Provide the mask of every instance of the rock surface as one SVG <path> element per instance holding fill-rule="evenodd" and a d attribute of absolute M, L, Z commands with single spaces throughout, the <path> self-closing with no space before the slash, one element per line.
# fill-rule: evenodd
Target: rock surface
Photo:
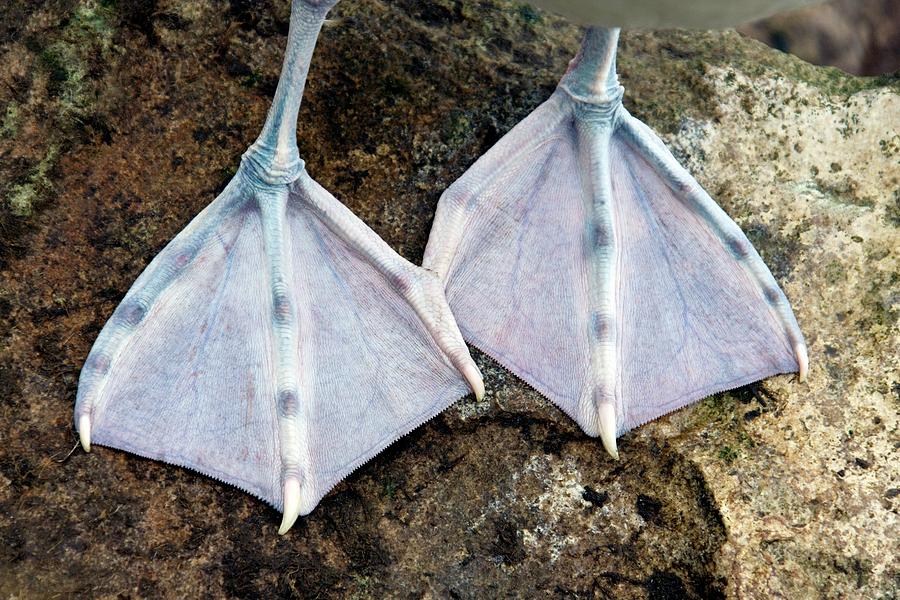
<path fill-rule="evenodd" d="M 481 355 L 489 393 L 482 403 L 466 398 L 352 475 L 285 537 L 275 535 L 280 516 L 259 501 L 194 473 L 101 448 L 87 455 L 77 448 L 71 417 L 79 368 L 101 326 L 144 266 L 226 183 L 261 126 L 276 81 L 288 18 L 287 4 L 181 0 L 16 2 L 0 14 L 0 199 L 0 595 L 7 597 L 313 596 L 320 597 L 474 597 L 531 596 L 645 598 L 896 597 L 900 586 L 897 506 L 900 501 L 898 317 L 900 298 L 900 86 L 896 79 L 862 80 L 807 65 L 731 33 L 625 33 L 619 62 L 629 110 L 655 128 L 752 239 L 791 299 L 810 346 L 811 372 L 807 385 L 785 376 L 713 397 L 623 436 L 618 464 L 547 401 Z M 577 28 L 523 6 L 486 2 L 346 0 L 319 42 L 301 115 L 300 146 L 310 172 L 405 256 L 420 260 L 439 193 L 499 137 L 550 93 L 579 41 Z"/>

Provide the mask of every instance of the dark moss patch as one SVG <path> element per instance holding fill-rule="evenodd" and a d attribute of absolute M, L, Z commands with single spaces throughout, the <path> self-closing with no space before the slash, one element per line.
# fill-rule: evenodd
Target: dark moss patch
<path fill-rule="evenodd" d="M 825 266 L 824 273 L 825 280 L 831 285 L 837 285 L 841 283 L 846 276 L 846 270 L 844 265 L 838 261 L 832 261 Z"/>
<path fill-rule="evenodd" d="M 844 204 L 869 208 L 875 207 L 875 200 L 872 198 L 858 195 L 858 185 L 854 179 L 848 176 L 836 182 L 827 182 L 822 179 L 817 177 L 815 181 L 817 189 L 832 201 Z M 837 163 L 832 163 L 830 170 L 834 173 L 841 170 Z"/>
<path fill-rule="evenodd" d="M 528 4 L 520 4 L 517 9 L 519 16 L 524 20 L 526 24 L 531 25 L 537 24 L 543 21 L 541 14 Z"/>
<path fill-rule="evenodd" d="M 26 542 L 25 538 L 22 533 L 16 527 L 7 527 L 0 530 L 0 558 L 6 561 L 10 564 L 18 562 L 25 558 L 26 554 L 25 546 Z"/>
<path fill-rule="evenodd" d="M 12 407 L 18 407 L 22 401 L 21 390 L 19 383 L 22 376 L 20 369 L 15 367 L 6 360 L 0 364 L 0 389 L 2 392 L 3 402 Z"/>
<path fill-rule="evenodd" d="M 647 580 L 644 585 L 647 591 L 648 596 L 648 600 L 673 600 L 688 599 L 692 597 L 687 591 L 681 579 L 676 574 L 668 572 L 654 572 Z"/>
<path fill-rule="evenodd" d="M 602 508 L 609 498 L 609 494 L 605 491 L 599 492 L 586 485 L 582 494 L 582 498 L 586 501 L 599 508 Z"/>
<path fill-rule="evenodd" d="M 719 451 L 718 455 L 721 460 L 727 464 L 731 464 L 737 459 L 739 455 L 737 451 L 729 446 L 723 446 Z M 746 419 L 746 415 L 745 414 L 745 421 L 750 419 Z"/>
<path fill-rule="evenodd" d="M 159 42 L 154 26 L 154 22 L 158 15 L 158 0 L 105 0 L 110 4 L 114 4 L 124 26 L 140 32 L 145 36 L 148 43 L 153 45 Z"/>
<path fill-rule="evenodd" d="M 638 514 L 645 522 L 657 524 L 660 522 L 662 507 L 662 503 L 658 500 L 652 497 L 646 495 L 640 494 L 637 498 L 635 506 Z"/>
<path fill-rule="evenodd" d="M 505 519 L 501 518 L 494 522 L 495 536 L 491 546 L 492 554 L 498 557 L 504 564 L 513 565 L 520 563 L 525 557 L 525 549 L 516 527 L 513 523 Z"/>
<path fill-rule="evenodd" d="M 430 26 L 437 27 L 442 27 L 457 23 L 464 19 L 462 7 L 462 3 L 457 0 L 438 0 L 431 2 L 423 3 L 414 0 L 407 2 L 401 2 L 401 4 L 412 17 Z"/>
<path fill-rule="evenodd" d="M 228 14 L 246 31 L 251 31 L 263 38 L 286 35 L 289 27 L 289 10 L 290 6 L 270 0 L 230 0 Z"/>
<path fill-rule="evenodd" d="M 752 223 L 743 227 L 748 238 L 760 254 L 764 261 L 778 281 L 783 281 L 789 278 L 794 268 L 793 260 L 799 255 L 802 248 L 799 237 L 799 233 L 784 235 L 773 230 L 770 226 L 760 223 Z"/>
<path fill-rule="evenodd" d="M 900 300 L 898 292 L 900 288 L 900 273 L 880 274 L 882 275 L 874 279 L 863 297 L 861 302 L 867 316 L 860 321 L 860 327 L 865 329 L 873 325 L 884 326 L 888 328 L 895 327 L 900 319 Z"/>
<path fill-rule="evenodd" d="M 885 219 L 895 227 L 900 227 L 900 189 L 896 189 L 892 193 L 885 212 Z"/>

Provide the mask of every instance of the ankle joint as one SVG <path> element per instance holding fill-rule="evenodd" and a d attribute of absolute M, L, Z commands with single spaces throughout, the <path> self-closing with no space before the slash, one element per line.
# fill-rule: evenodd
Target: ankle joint
<path fill-rule="evenodd" d="M 284 156 L 280 156 L 269 146 L 257 141 L 246 150 L 242 157 L 241 166 L 246 169 L 246 176 L 251 179 L 251 183 L 275 185 L 285 185 L 294 182 L 304 170 L 305 164 L 295 147 Z"/>

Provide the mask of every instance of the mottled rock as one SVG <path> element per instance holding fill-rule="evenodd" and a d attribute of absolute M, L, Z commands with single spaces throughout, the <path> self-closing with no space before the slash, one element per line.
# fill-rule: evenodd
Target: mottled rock
<path fill-rule="evenodd" d="M 415 597 L 578 596 L 634 598 L 792 597 L 892 597 L 898 590 L 897 406 L 900 401 L 898 338 L 900 190 L 900 90 L 896 79 L 862 80 L 807 65 L 733 33 L 627 33 L 620 61 L 628 109 L 655 127 L 724 208 L 744 227 L 792 301 L 810 346 L 810 381 L 803 385 L 786 376 L 716 396 L 630 433 L 620 441 L 621 462 L 613 462 L 564 415 L 489 359 L 479 355 L 489 392 L 484 401 L 464 400 L 384 453 L 341 484 L 286 537 L 275 536 L 279 515 L 251 497 L 202 476 L 106 449 L 78 451 L 71 421 L 78 371 L 99 329 L 142 268 L 225 184 L 261 126 L 277 76 L 288 16 L 286 3 L 163 0 L 129 3 L 15 1 L 0 22 L 0 156 L 0 395 L 0 595 L 26 597 L 89 595 L 98 597 L 221 596 Z M 300 146 L 310 172 L 410 260 L 420 259 L 438 196 L 471 162 L 550 93 L 579 41 L 577 28 L 522 6 L 487 2 L 345 0 L 319 43 L 300 120 Z"/>

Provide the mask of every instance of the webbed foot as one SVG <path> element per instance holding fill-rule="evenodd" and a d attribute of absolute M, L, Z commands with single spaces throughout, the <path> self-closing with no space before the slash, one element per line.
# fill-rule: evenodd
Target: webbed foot
<path fill-rule="evenodd" d="M 718 391 L 734 388 L 779 373 L 797 371 L 805 378 L 808 363 L 804 340 L 785 296 L 742 231 L 679 164 L 652 131 L 624 109 L 614 67 L 618 30 L 592 28 L 555 93 L 484 155 L 441 196 L 423 264 L 444 279 L 448 299 L 466 339 L 490 355 L 562 408 L 590 435 L 599 436 L 610 455 L 617 457 L 616 437 L 634 427 Z"/>

